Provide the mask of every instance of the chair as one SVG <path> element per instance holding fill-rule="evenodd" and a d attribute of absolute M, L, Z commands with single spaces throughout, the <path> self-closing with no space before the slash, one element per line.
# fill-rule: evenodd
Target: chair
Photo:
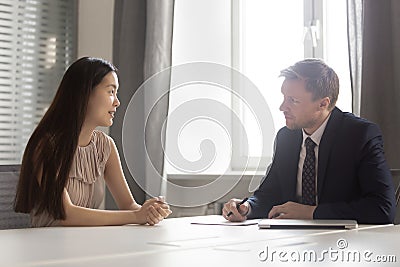
<path fill-rule="evenodd" d="M 396 206 L 396 214 L 394 222 L 396 224 L 400 224 L 400 204 L 399 206 L 400 198 L 400 169 L 391 169 L 391 174 L 393 178 L 395 190 Z"/>
<path fill-rule="evenodd" d="M 16 213 L 13 209 L 13 205 L 17 183 L 18 183 L 20 165 L 0 165 L 0 229 L 8 229 L 25 228 L 30 227 L 30 219 L 29 214 Z"/>

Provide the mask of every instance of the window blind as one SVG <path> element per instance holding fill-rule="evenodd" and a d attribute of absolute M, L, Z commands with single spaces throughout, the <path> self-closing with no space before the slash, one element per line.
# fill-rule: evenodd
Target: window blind
<path fill-rule="evenodd" d="M 76 24 L 76 0 L 0 0 L 0 164 L 17 164 L 21 162 L 24 149 L 29 137 L 47 109 L 53 98 L 61 78 L 67 67 L 76 56 L 76 37 L 77 33 Z"/>

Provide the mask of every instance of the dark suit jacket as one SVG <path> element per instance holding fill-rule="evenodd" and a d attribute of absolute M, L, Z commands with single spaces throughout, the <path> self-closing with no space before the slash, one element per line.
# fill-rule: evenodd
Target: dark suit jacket
<path fill-rule="evenodd" d="M 378 126 L 364 119 L 357 117 L 350 113 L 345 113 L 334 107 L 320 142 L 318 160 L 318 173 L 317 177 L 318 205 L 314 212 L 313 219 L 354 219 L 361 223 L 383 224 L 393 222 L 395 213 L 395 203 L 393 181 L 384 156 L 382 135 Z M 302 143 L 302 131 L 285 128 L 280 129 L 276 137 L 274 158 L 259 188 L 249 200 L 251 207 L 249 218 L 265 218 L 272 207 L 290 201 L 296 202 L 296 190 L 299 155 Z"/>

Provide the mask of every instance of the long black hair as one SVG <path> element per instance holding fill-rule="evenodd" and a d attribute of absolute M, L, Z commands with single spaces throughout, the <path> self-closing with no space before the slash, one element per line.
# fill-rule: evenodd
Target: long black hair
<path fill-rule="evenodd" d="M 62 195 L 68 179 L 70 170 L 78 144 L 79 137 L 86 114 L 89 98 L 94 89 L 110 71 L 116 72 L 116 67 L 103 59 L 84 57 L 79 59 L 69 66 L 63 77 L 56 94 L 49 108 L 29 139 L 23 156 L 19 179 L 14 206 L 16 212 L 30 213 L 35 207 L 37 214 L 46 211 L 56 219 L 65 219 L 65 211 L 63 206 Z"/>

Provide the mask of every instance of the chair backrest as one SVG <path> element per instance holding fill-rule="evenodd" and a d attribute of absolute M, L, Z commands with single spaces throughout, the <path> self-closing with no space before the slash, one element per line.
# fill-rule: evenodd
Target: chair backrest
<path fill-rule="evenodd" d="M 400 198 L 400 169 L 392 169 L 390 170 L 392 175 L 395 189 L 396 205 L 396 214 L 394 223 L 396 224 L 400 224 L 400 204 L 399 206 Z"/>
<path fill-rule="evenodd" d="M 0 165 L 0 229 L 8 229 L 25 228 L 30 227 L 30 221 L 29 214 L 16 213 L 13 209 L 14 198 L 19 177 L 20 165 Z"/>

